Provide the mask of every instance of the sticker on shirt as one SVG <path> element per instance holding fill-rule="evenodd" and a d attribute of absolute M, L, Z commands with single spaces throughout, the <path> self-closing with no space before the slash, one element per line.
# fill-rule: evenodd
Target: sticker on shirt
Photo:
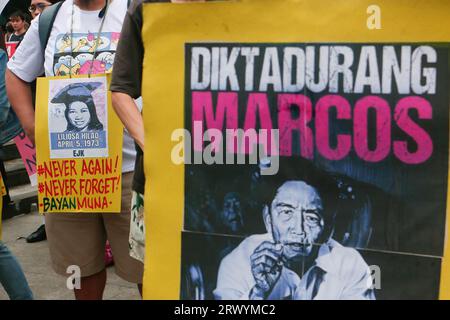
<path fill-rule="evenodd" d="M 50 100 L 49 107 L 48 122 L 50 153 L 50 159 L 61 158 L 77 158 L 108 157 L 108 139 L 107 135 L 108 129 L 106 100 L 107 102 L 107 91 L 106 78 L 79 78 L 75 79 L 69 79 L 51 80 L 49 84 L 49 94 Z"/>
<path fill-rule="evenodd" d="M 73 34 L 73 42 L 70 34 L 62 34 L 57 37 L 55 48 L 53 71 L 56 76 L 89 74 L 90 73 L 94 74 L 107 73 L 112 71 L 112 69 L 118 42 L 120 37 L 120 33 L 114 32 L 107 32 L 100 35 L 97 49 L 97 35 L 93 33 L 79 33 Z"/>

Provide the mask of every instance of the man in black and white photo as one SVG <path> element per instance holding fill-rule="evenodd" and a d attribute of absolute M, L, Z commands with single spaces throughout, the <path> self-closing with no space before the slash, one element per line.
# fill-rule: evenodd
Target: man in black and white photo
<path fill-rule="evenodd" d="M 217 285 L 214 294 L 216 299 L 232 299 L 269 300 L 288 299 L 302 300 L 321 299 L 375 299 L 369 267 L 355 249 L 344 247 L 332 239 L 332 235 L 336 209 L 337 189 L 333 179 L 306 162 L 294 159 L 290 159 L 280 163 L 280 171 L 277 175 L 267 178 L 261 189 L 263 218 L 267 233 L 248 237 L 236 248 L 221 261 L 218 274 Z"/>

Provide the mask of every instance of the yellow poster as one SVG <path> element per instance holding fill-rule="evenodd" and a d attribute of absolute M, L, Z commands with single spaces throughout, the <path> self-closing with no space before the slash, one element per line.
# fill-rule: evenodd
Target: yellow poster
<path fill-rule="evenodd" d="M 121 200 L 121 175 L 123 127 L 112 109 L 110 95 L 107 89 L 109 79 L 104 75 L 88 77 L 53 77 L 39 78 L 36 108 L 36 135 L 39 213 L 61 212 L 120 212 Z"/>
<path fill-rule="evenodd" d="M 450 2 L 442 0 L 423 1 L 315 0 L 244 0 L 178 4 L 144 4 L 142 34 L 145 50 L 143 80 L 146 191 L 145 200 L 146 240 L 144 299 L 300 299 L 434 299 L 450 297 L 450 268 L 446 259 L 450 254 L 446 236 L 449 152 Z"/>
<path fill-rule="evenodd" d="M 6 195 L 6 186 L 5 186 L 3 178 L 1 174 L 0 175 L 0 196 L 2 196 Z"/>

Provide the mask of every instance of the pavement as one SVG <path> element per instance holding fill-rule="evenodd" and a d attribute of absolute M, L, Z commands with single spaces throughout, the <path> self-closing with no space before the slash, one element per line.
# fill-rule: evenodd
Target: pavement
<path fill-rule="evenodd" d="M 40 300 L 74 300 L 74 292 L 66 287 L 66 278 L 56 274 L 51 267 L 48 246 L 48 242 L 44 241 L 32 244 L 26 243 L 25 239 L 17 239 L 20 237 L 25 237 L 38 228 L 43 222 L 43 217 L 36 212 L 18 216 L 2 222 L 3 241 L 17 258 L 23 269 L 35 299 Z M 107 282 L 104 294 L 104 300 L 139 300 L 140 296 L 136 285 L 127 282 L 116 275 L 114 271 L 114 267 L 107 268 Z M 0 285 L 0 300 L 7 300 L 8 296 Z"/>

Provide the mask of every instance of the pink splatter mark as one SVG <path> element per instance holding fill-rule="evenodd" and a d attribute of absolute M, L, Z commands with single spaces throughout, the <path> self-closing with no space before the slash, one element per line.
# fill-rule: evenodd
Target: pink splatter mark
<path fill-rule="evenodd" d="M 88 42 L 89 40 L 90 42 L 95 40 L 95 37 L 93 33 L 88 33 L 87 38 Z"/>
<path fill-rule="evenodd" d="M 111 36 L 111 40 L 114 41 L 119 41 L 120 37 L 120 33 L 112 33 Z"/>
<path fill-rule="evenodd" d="M 105 72 L 106 64 L 102 61 L 95 60 L 93 63 L 92 70 L 91 74 L 96 74 L 103 73 Z M 90 61 L 86 61 L 80 69 L 79 72 L 79 74 L 88 74 L 90 70 L 92 62 Z"/>

